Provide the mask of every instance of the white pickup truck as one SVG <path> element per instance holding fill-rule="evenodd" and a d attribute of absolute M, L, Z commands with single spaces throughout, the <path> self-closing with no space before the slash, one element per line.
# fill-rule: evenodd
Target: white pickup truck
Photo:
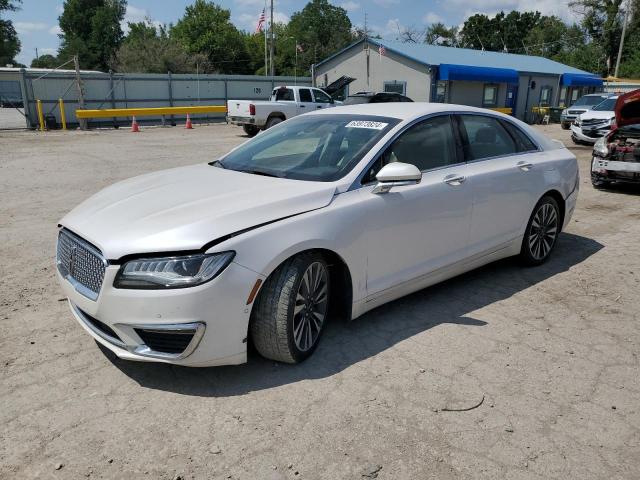
<path fill-rule="evenodd" d="M 232 124 L 242 126 L 247 135 L 254 136 L 261 130 L 265 130 L 282 121 L 313 110 L 333 107 L 338 105 L 329 95 L 320 89 L 307 86 L 282 86 L 273 89 L 272 94 L 269 101 L 238 100 L 227 100 L 227 121 Z"/>

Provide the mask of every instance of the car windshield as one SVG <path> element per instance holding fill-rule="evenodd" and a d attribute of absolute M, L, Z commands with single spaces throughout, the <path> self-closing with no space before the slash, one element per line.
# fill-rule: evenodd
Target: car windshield
<path fill-rule="evenodd" d="M 606 97 L 604 96 L 597 95 L 595 96 L 584 96 L 577 100 L 573 105 L 574 106 L 592 106 L 597 105 L 603 101 Z"/>
<path fill-rule="evenodd" d="M 595 111 L 614 111 L 617 100 L 617 98 L 610 98 L 600 103 L 591 110 Z"/>
<path fill-rule="evenodd" d="M 220 160 L 210 164 L 223 168 L 261 175 L 292 179 L 327 182 L 339 179 L 351 171 L 369 150 L 390 130 L 401 121 L 396 118 L 362 115 L 322 114 L 297 117 L 272 128 L 260 134 L 231 152 Z"/>

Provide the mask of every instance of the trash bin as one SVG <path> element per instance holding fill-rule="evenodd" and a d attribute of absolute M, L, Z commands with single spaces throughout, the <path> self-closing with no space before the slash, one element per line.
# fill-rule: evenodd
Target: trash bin
<path fill-rule="evenodd" d="M 561 113 L 564 109 L 561 107 L 551 107 L 549 108 L 550 112 L 550 122 L 553 123 L 560 123 L 561 119 Z"/>
<path fill-rule="evenodd" d="M 54 115 L 46 115 L 45 118 L 45 126 L 47 130 L 53 130 L 58 129 L 58 126 L 56 118 Z"/>

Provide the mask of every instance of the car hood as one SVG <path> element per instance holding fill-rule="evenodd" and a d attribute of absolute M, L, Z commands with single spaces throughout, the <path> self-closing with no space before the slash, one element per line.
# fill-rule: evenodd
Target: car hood
<path fill-rule="evenodd" d="M 290 180 L 243 173 L 210 166 L 205 164 L 162 171 L 128 179 L 106 188 L 83 202 L 62 219 L 60 224 L 98 247 L 106 258 L 114 260 L 126 255 L 200 249 L 206 244 L 222 237 L 269 222 L 324 207 L 331 202 L 336 188 L 330 183 Z"/>
<path fill-rule="evenodd" d="M 595 111 L 591 110 L 580 115 L 579 117 L 582 121 L 586 120 L 601 119 L 610 119 L 614 118 L 615 114 L 613 111 Z"/>
<path fill-rule="evenodd" d="M 640 89 L 639 89 L 620 96 L 617 100 L 615 108 L 616 123 L 618 128 L 627 125 L 640 124 Z"/>

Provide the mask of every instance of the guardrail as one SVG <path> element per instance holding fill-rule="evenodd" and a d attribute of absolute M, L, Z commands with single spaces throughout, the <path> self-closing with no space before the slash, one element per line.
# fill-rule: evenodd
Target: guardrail
<path fill-rule="evenodd" d="M 190 114 L 213 113 L 227 113 L 227 108 L 223 105 L 218 105 L 214 106 L 192 106 L 170 107 L 136 108 L 106 109 L 86 110 L 76 109 L 76 117 L 80 119 L 101 118 L 127 117 L 140 116 L 154 116 L 171 115 Z"/>

